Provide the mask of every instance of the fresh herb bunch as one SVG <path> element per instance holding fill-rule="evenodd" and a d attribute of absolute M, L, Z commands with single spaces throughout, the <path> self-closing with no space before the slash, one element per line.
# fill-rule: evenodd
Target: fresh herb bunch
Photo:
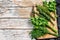
<path fill-rule="evenodd" d="M 49 22 L 50 21 L 54 25 L 53 22 L 51 21 L 51 17 L 50 16 L 51 16 L 50 13 L 47 14 L 46 12 L 50 12 L 46 9 L 46 7 L 43 7 L 43 6 L 38 5 L 36 6 L 37 11 L 39 12 L 38 14 L 39 14 L 39 16 L 45 18 Z M 46 24 L 46 26 L 54 32 L 56 33 L 57 31 L 52 28 L 50 26 Z M 45 12 L 43 9 L 45 8 L 45 10 L 47 10 L 47 11 Z M 35 13 L 35 12 L 34 13 Z M 37 14 L 37 13 L 36 13 Z M 48 14 L 49 14 L 49 15 Z M 49 15 L 50 15 L 50 16 Z M 54 18 L 55 19 L 55 18 Z"/>
<path fill-rule="evenodd" d="M 31 21 L 33 25 L 33 30 L 30 32 L 32 40 L 33 38 L 37 38 L 45 35 L 46 34 L 50 34 L 54 36 L 59 36 L 56 34 L 52 34 L 54 33 L 49 32 L 46 26 L 48 23 L 48 22 L 45 18 L 37 16 L 34 17 L 33 18 L 32 16 Z"/>
<path fill-rule="evenodd" d="M 54 21 L 56 19 L 54 18 L 53 18 L 47 8 L 39 5 L 36 6 L 38 13 L 39 11 L 39 15 L 44 17 L 45 19 L 49 21 L 54 25 L 52 21 L 51 22 L 51 17 Z"/>
<path fill-rule="evenodd" d="M 49 12 L 48 8 L 44 7 L 46 6 L 36 5 L 37 11 L 41 10 L 47 15 L 49 16 L 47 17 L 53 18 L 51 19 L 55 20 L 55 18 L 51 16 L 50 11 Z"/>
<path fill-rule="evenodd" d="M 43 18 L 36 16 L 38 17 L 34 16 L 36 17 L 32 17 L 31 19 L 32 25 L 33 23 L 34 28 L 38 29 L 39 27 L 38 26 L 42 25 L 42 24 L 46 26 L 47 23 L 48 25 L 48 21 Z"/>
<path fill-rule="evenodd" d="M 33 17 L 32 15 L 31 17 L 31 22 L 33 25 L 33 29 L 30 33 L 32 39 L 40 37 L 46 35 L 44 34 L 49 34 L 57 37 L 59 35 L 57 33 L 58 31 L 51 27 L 48 23 L 49 21 L 53 24 L 54 23 L 50 20 L 53 19 L 55 22 L 55 18 L 51 16 L 50 12 L 54 12 L 54 14 L 56 10 L 56 6 L 55 1 L 49 2 L 47 3 L 45 0 L 43 3 L 43 6 L 39 5 L 36 5 L 36 11 L 37 11 L 36 13 L 33 9 L 32 12 Z M 55 33 L 51 33 L 47 28 L 52 29 L 50 30 L 54 32 Z M 55 13 L 55 15 L 56 15 L 56 14 Z"/>

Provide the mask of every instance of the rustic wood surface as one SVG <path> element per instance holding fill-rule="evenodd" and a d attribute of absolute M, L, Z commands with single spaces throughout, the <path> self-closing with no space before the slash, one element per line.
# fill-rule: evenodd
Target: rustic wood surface
<path fill-rule="evenodd" d="M 42 0 L 0 0 L 0 40 L 31 40 L 31 38 L 30 36 L 29 33 L 32 30 L 32 24 L 30 23 L 30 21 L 29 21 L 30 19 L 29 19 L 30 18 L 30 15 L 32 10 L 32 6 L 35 6 L 35 4 L 39 4 L 42 5 Z M 54 36 L 48 34 L 40 38 L 54 38 Z M 56 21 L 54 21 L 55 27 L 54 27 L 56 30 L 59 30 L 56 27 L 58 26 L 56 24 L 58 23 Z M 39 37 L 38 39 L 40 39 Z M 3 10 L 5 10 L 3 11 Z M 4 9 L 3 8 L 4 8 Z M 2 10 L 1 9 L 2 9 Z"/>

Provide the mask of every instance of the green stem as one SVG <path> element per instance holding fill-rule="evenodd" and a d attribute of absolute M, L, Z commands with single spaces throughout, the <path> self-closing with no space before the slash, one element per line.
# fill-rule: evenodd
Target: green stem
<path fill-rule="evenodd" d="M 51 16 L 50 12 L 46 9 L 48 8 L 42 7 L 44 6 L 37 5 L 37 8 L 41 9 L 43 11 L 48 15 L 54 20 L 55 20 L 55 18 Z"/>
<path fill-rule="evenodd" d="M 48 25 L 45 25 L 54 32 L 57 33 L 57 31 L 53 28 Z"/>
<path fill-rule="evenodd" d="M 50 34 L 57 37 L 58 35 L 59 34 L 48 33 L 49 34 Z"/>
<path fill-rule="evenodd" d="M 46 20 L 51 22 L 53 26 L 54 26 L 53 22 L 49 19 L 51 18 L 47 16 L 42 13 L 40 13 L 40 14 L 35 12 L 35 14 L 46 19 Z"/>

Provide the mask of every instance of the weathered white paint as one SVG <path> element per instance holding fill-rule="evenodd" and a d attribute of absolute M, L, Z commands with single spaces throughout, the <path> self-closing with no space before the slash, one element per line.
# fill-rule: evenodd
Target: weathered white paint
<path fill-rule="evenodd" d="M 29 37 L 29 32 L 32 30 L 0 30 L 0 40 L 31 40 L 30 35 Z"/>
<path fill-rule="evenodd" d="M 27 30 L 28 28 L 32 28 L 32 25 L 31 22 L 29 21 L 29 19 L 20 19 L 20 18 L 18 19 L 18 17 L 30 17 L 30 14 L 32 10 L 32 6 L 36 4 L 41 4 L 42 2 L 41 0 L 15 0 L 15 1 L 14 0 L 0 0 L 0 17 L 1 19 L 0 19 L 0 40 L 31 40 L 31 37 L 30 36 L 29 33 L 31 31 L 31 29 L 30 30 Z M 16 17 L 16 19 L 14 18 L 14 19 L 5 19 L 6 17 Z M 10 29 L 7 30 L 6 28 L 14 28 L 10 30 Z M 4 19 L 2 19 L 4 17 Z M 5 29 L 4 31 L 3 29 Z M 15 29 L 17 29 L 16 31 Z M 2 8 L 2 7 L 4 7 Z M 2 29 L 2 28 L 4 28 Z M 23 28 L 25 28 L 23 29 Z M 40 1 L 41 1 L 41 2 Z M 19 4 L 18 4 L 19 3 Z M 4 10 L 4 11 L 3 10 Z M 3 13 L 2 13 L 3 12 Z M 22 28 L 22 29 L 21 28 Z M 2 29 L 2 30 L 1 29 Z M 14 30 L 13 29 L 14 29 Z M 24 30 L 25 29 L 25 30 Z"/>
<path fill-rule="evenodd" d="M 0 19 L 0 28 L 23 28 L 21 29 L 25 28 L 23 29 L 28 28 L 26 29 L 31 28 L 32 28 L 32 23 L 31 25 L 30 19 Z"/>

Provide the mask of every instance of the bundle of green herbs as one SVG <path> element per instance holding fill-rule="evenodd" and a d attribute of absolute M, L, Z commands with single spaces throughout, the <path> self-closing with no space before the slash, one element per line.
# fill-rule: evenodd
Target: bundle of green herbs
<path fill-rule="evenodd" d="M 34 38 L 38 38 L 38 37 L 44 36 L 45 34 L 50 34 L 54 36 L 58 36 L 57 34 L 53 34 L 53 33 L 51 33 L 47 28 L 50 28 L 51 30 L 54 30 L 55 32 L 57 30 L 51 29 L 50 27 L 48 27 L 49 25 L 48 25 L 48 21 L 45 18 L 41 17 L 38 16 L 38 17 L 37 16 L 31 18 L 31 21 L 33 25 L 33 30 L 30 33 L 33 40 Z M 48 26 L 47 25 L 48 25 Z"/>
<path fill-rule="evenodd" d="M 52 19 L 55 20 L 55 18 L 50 15 L 50 12 L 55 12 L 56 11 L 56 8 L 55 8 L 56 7 L 54 3 L 55 3 L 55 1 L 53 1 L 53 3 L 49 4 L 49 6 L 52 5 L 53 7 L 52 7 L 52 10 L 51 7 L 49 7 L 47 6 L 48 5 L 47 2 L 43 2 L 43 6 L 40 5 L 36 5 L 36 10 L 39 12 L 36 12 L 34 10 L 32 10 L 33 12 L 32 13 L 34 16 L 31 16 L 31 22 L 33 24 L 33 30 L 30 33 L 32 39 L 37 38 L 45 35 L 45 34 L 50 34 L 50 35 L 56 36 L 57 38 L 58 34 L 57 33 L 59 32 L 50 26 L 48 23 L 50 21 L 53 24 L 53 22 L 51 21 L 51 17 Z M 52 33 L 47 28 L 51 29 L 51 31 L 53 31 L 54 33 Z M 35 15 L 37 15 L 36 17 Z M 50 2 L 49 2 L 50 3 Z M 35 14 L 35 15 L 34 15 Z"/>

